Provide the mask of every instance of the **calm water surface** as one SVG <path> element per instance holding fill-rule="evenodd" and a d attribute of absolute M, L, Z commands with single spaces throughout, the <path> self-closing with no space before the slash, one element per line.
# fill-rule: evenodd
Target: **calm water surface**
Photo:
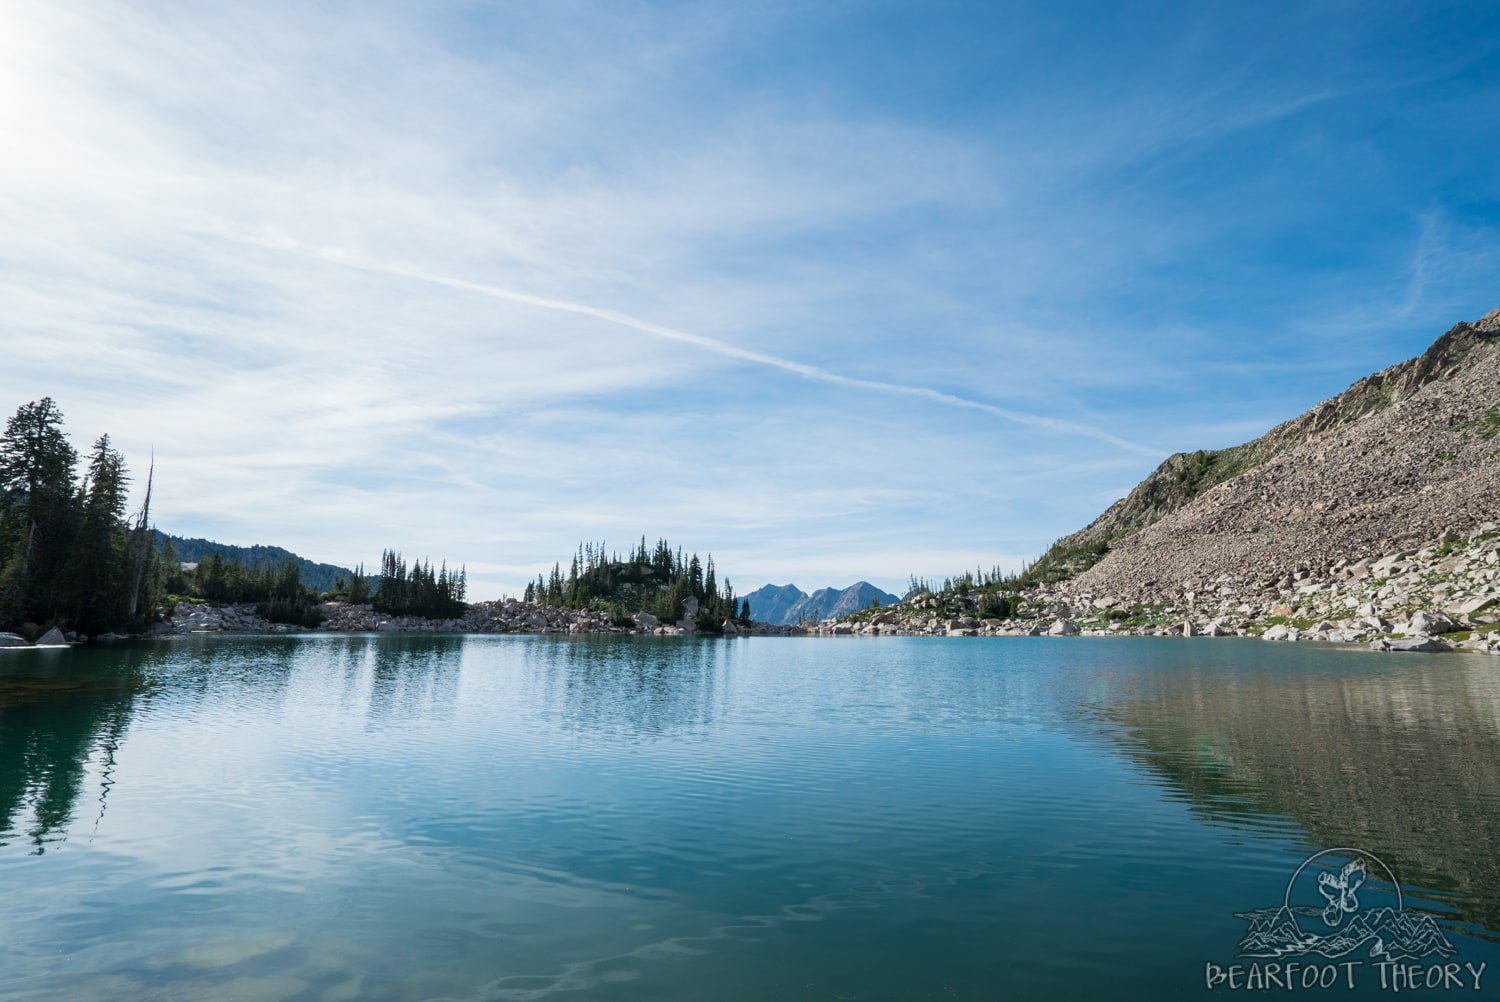
<path fill-rule="evenodd" d="M 0 998 L 780 1000 L 1162 998 L 1204 995 L 1205 963 L 1231 964 L 1247 924 L 1234 913 L 1279 903 L 1292 870 L 1313 849 L 1355 845 L 1390 864 L 1412 905 L 1437 917 L 1461 961 L 1489 964 L 1480 998 L 1500 992 L 1500 658 L 1407 656 L 1235 640 L 894 639 L 701 641 L 667 638 L 318 636 L 263 638 L 206 637 L 54 653 L 0 651 Z M 1368 978 L 1353 995 L 1387 996 Z"/>

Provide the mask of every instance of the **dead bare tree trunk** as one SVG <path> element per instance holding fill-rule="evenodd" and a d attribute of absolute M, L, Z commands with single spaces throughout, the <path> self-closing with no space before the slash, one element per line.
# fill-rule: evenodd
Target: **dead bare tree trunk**
<path fill-rule="evenodd" d="M 151 542 L 151 534 L 149 514 L 154 473 L 154 449 L 153 451 L 148 476 L 148 482 L 142 510 L 139 515 L 133 531 L 132 541 L 133 555 L 129 601 L 129 616 L 133 620 L 137 614 L 141 587 L 147 556 Z"/>

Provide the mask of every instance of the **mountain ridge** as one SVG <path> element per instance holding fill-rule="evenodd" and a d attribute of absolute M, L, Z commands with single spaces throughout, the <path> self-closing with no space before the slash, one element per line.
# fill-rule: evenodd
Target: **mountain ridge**
<path fill-rule="evenodd" d="M 859 581 L 843 589 L 824 587 L 808 595 L 792 584 L 781 586 L 768 584 L 744 596 L 750 603 L 751 619 L 776 625 L 791 625 L 801 622 L 818 622 L 839 617 L 868 608 L 873 598 L 881 607 L 898 603 L 900 598 L 864 581 Z"/>
<path fill-rule="evenodd" d="M 1084 528 L 1062 539 L 1020 575 L 963 574 L 935 592 L 918 588 L 896 609 L 856 615 L 817 632 L 949 635 L 1102 635 L 1255 636 L 1273 640 L 1367 643 L 1375 649 L 1426 652 L 1460 649 L 1500 653 L 1500 309 L 1476 321 L 1455 324 L 1415 357 L 1378 371 L 1251 441 L 1227 450 L 1176 454 Z"/>
<path fill-rule="evenodd" d="M 1500 512 L 1500 441 L 1494 441 L 1500 422 L 1500 309 L 1474 323 L 1456 323 L 1421 354 L 1357 381 L 1346 390 L 1231 451 L 1229 477 L 1209 478 L 1155 512 L 1140 499 L 1163 496 L 1161 468 L 1087 527 L 1058 542 L 1065 550 L 1104 543 L 1102 554 L 1069 582 L 1076 589 L 1145 599 L 1194 582 L 1201 586 L 1226 573 L 1280 577 L 1429 542 L 1449 530 L 1466 531 Z"/>
<path fill-rule="evenodd" d="M 1408 400 L 1425 387 L 1446 378 L 1475 351 L 1493 347 L 1500 332 L 1500 308 L 1471 323 L 1460 321 L 1436 339 L 1423 353 L 1355 381 L 1342 392 L 1277 425 L 1255 440 L 1219 450 L 1199 450 L 1172 454 L 1128 493 L 1086 526 L 1058 540 L 1030 569 L 1039 581 L 1060 581 L 1080 575 L 1102 559 L 1111 543 L 1137 533 L 1174 513 L 1218 486 L 1290 452 L 1305 443 Z"/>
<path fill-rule="evenodd" d="M 279 565 L 287 558 L 296 559 L 303 584 L 320 592 L 333 591 L 335 579 L 341 576 L 346 583 L 352 578 L 353 570 L 341 566 L 313 561 L 279 546 L 261 545 L 244 546 L 224 543 L 199 537 L 183 537 L 156 530 L 156 547 L 161 550 L 169 541 L 173 546 L 180 562 L 196 563 L 215 552 L 232 561 L 249 566 Z"/>

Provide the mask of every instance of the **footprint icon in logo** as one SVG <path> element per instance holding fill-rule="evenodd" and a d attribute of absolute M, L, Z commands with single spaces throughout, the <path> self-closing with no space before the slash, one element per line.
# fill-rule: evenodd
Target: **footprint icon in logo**
<path fill-rule="evenodd" d="M 1359 858 L 1345 864 L 1337 876 L 1327 872 L 1319 873 L 1317 883 L 1318 891 L 1328 902 L 1322 913 L 1325 923 L 1331 927 L 1338 926 L 1346 915 L 1352 914 L 1358 910 L 1359 904 L 1355 892 L 1365 880 L 1366 868 L 1364 860 Z"/>

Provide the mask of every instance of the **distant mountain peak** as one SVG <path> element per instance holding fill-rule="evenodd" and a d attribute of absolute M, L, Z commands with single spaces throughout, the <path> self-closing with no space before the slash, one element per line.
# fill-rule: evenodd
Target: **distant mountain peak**
<path fill-rule="evenodd" d="M 767 585 L 744 596 L 750 603 L 752 619 L 777 625 L 789 625 L 804 621 L 821 621 L 842 616 L 868 607 L 872 599 L 882 606 L 899 603 L 899 597 L 884 591 L 865 581 L 859 581 L 845 588 L 823 587 L 809 595 L 790 584 L 783 586 Z"/>

